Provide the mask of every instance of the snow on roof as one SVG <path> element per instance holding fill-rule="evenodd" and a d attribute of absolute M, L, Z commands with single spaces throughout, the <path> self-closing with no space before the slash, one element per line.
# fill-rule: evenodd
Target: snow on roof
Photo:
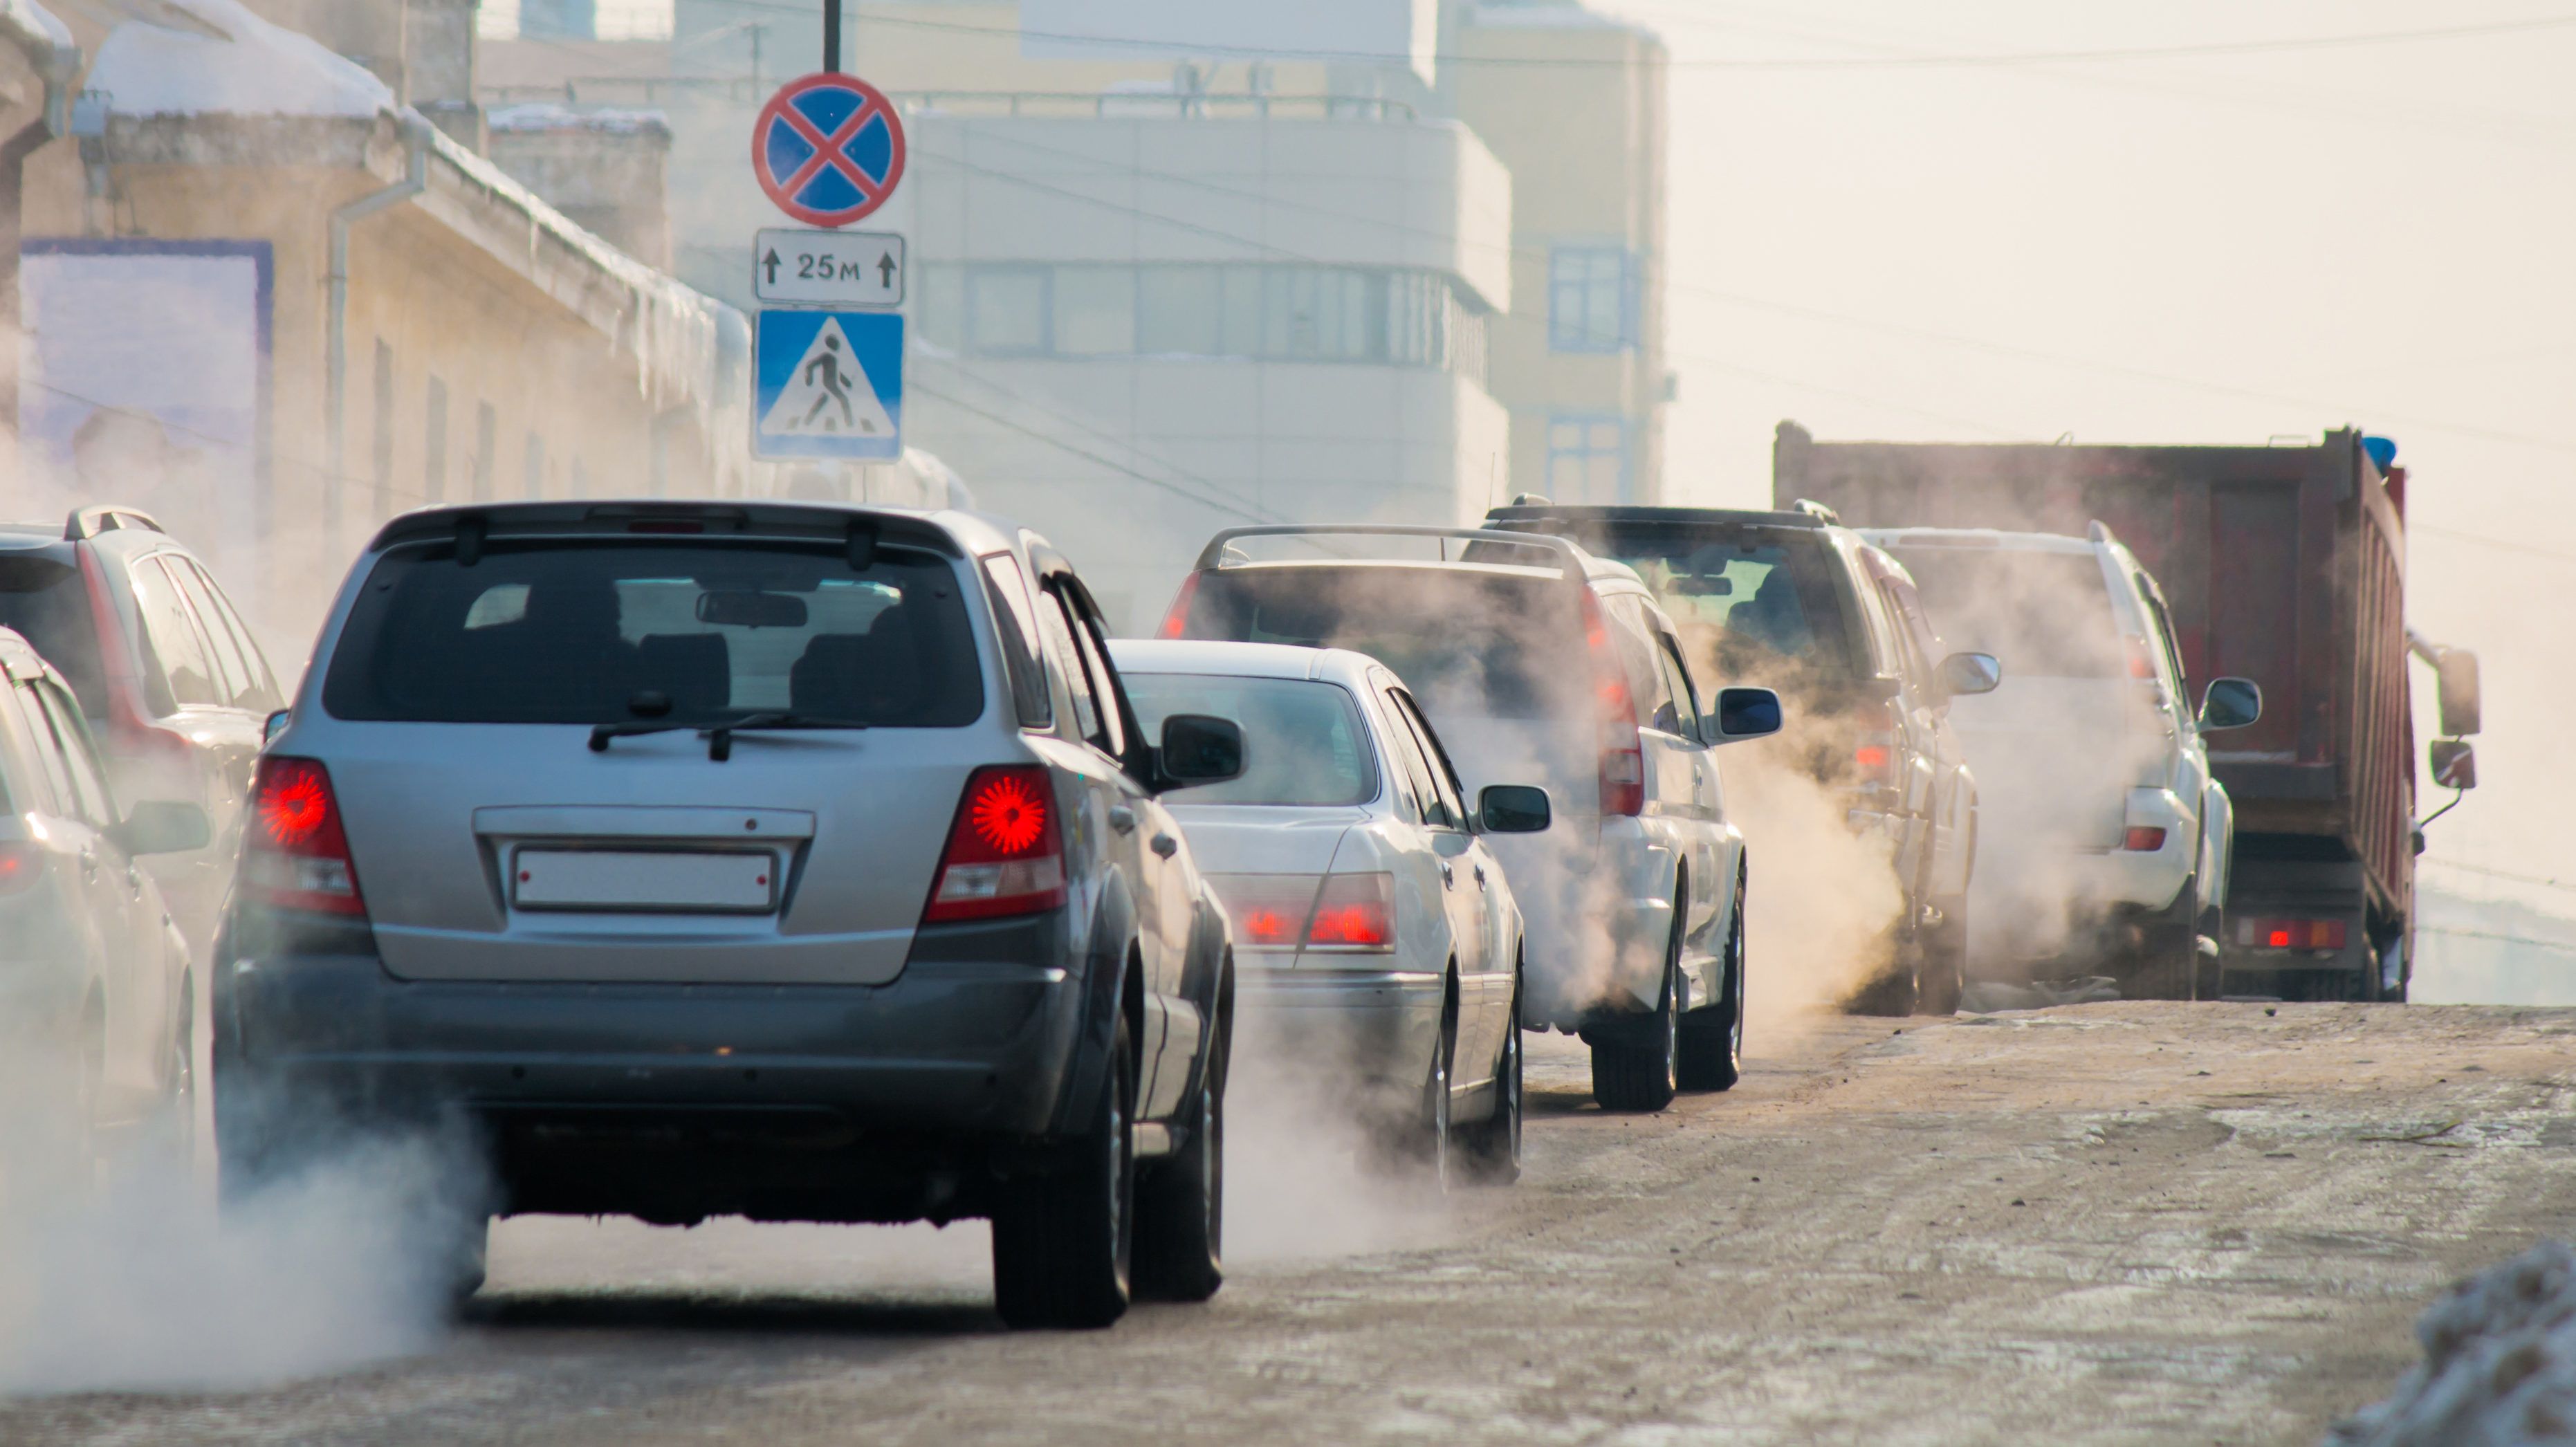
<path fill-rule="evenodd" d="M 120 22 L 103 44 L 84 86 L 105 95 L 110 114 L 133 117 L 215 114 L 369 119 L 394 106 L 394 94 L 372 73 L 307 37 L 266 22 L 235 0 L 160 0 L 165 7 L 204 27 L 203 31 L 138 20 Z"/>
<path fill-rule="evenodd" d="M 34 0 L 0 0 L 0 23 L 19 33 L 40 35 L 58 49 L 67 51 L 77 43 L 72 33 L 60 19 Z"/>
<path fill-rule="evenodd" d="M 608 108 L 577 110 L 557 102 L 523 104 L 493 109 L 486 115 L 490 130 L 497 132 L 585 131 L 632 135 L 656 131 L 669 133 L 668 116 L 661 110 Z"/>

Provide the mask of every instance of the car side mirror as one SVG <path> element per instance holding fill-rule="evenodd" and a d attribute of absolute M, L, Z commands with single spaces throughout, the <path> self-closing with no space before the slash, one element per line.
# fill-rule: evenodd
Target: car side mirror
<path fill-rule="evenodd" d="M 210 823 L 206 812 L 197 804 L 171 801 L 143 801 L 130 806 L 125 820 L 109 831 L 114 842 L 130 856 L 188 852 L 206 847 L 211 841 Z"/>
<path fill-rule="evenodd" d="M 1714 726 L 1708 742 L 1715 745 L 1775 734 L 1783 728 L 1784 708 L 1777 692 L 1769 688 L 1731 687 L 1720 690 L 1711 722 Z"/>
<path fill-rule="evenodd" d="M 1166 719 L 1157 753 L 1157 791 L 1225 782 L 1239 777 L 1245 770 L 1245 743 L 1241 729 L 1235 721 L 1207 715 L 1175 714 Z"/>
<path fill-rule="evenodd" d="M 262 734 L 262 746 L 265 747 L 273 742 L 284 732 L 291 721 L 291 710 L 279 709 L 268 714 L 264 722 Z"/>
<path fill-rule="evenodd" d="M 1944 698 L 1981 695 L 1993 692 L 2002 681 L 2003 670 L 1999 660 L 1990 654 L 1975 652 L 1959 652 L 1946 656 L 1936 669 L 1937 684 Z"/>
<path fill-rule="evenodd" d="M 2260 686 L 2251 680 L 2239 677 L 2222 677 L 2213 680 L 2205 690 L 2197 725 L 2204 732 L 2246 727 L 2258 721 L 2263 710 Z"/>
<path fill-rule="evenodd" d="M 1546 832 L 1552 825 L 1552 801 L 1543 787 L 1519 785 L 1490 785 L 1480 793 L 1478 806 L 1477 833 L 1516 834 Z"/>
<path fill-rule="evenodd" d="M 2469 650 L 2447 647 L 2439 653 L 2436 665 L 2438 710 L 2442 733 L 2456 737 L 2480 733 L 2480 676 L 2477 656 Z"/>
<path fill-rule="evenodd" d="M 2455 790 L 2465 790 L 2477 787 L 2475 760 L 2473 745 L 2463 739 L 2442 739 L 2429 744 L 2429 759 L 2434 782 L 2443 787 Z"/>

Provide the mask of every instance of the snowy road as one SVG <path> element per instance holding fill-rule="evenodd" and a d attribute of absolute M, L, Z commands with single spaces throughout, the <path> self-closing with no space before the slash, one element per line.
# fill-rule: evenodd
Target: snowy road
<path fill-rule="evenodd" d="M 868 1443 L 1224 1441 L 1907 1442 L 2313 1442 L 2332 1418 L 2381 1395 L 2414 1353 L 2407 1325 L 2441 1284 L 2561 1228 L 2576 1194 L 2569 1079 L 2576 1012 L 2487 1008 L 2113 1004 L 1959 1022 L 1823 1020 L 1796 1040 L 1760 1042 L 1745 1086 L 1653 1117 L 1604 1117 L 1589 1106 L 1581 1053 L 1558 1041 L 1533 1050 L 1530 1175 L 1519 1188 L 1435 1202 L 1354 1181 L 1336 1153 L 1280 1147 L 1280 1122 L 1247 1121 L 1234 1146 L 1231 1280 L 1212 1308 L 1147 1307 L 1102 1335 L 1006 1335 L 988 1310 L 981 1225 L 899 1231 L 712 1226 L 688 1233 L 553 1221 L 507 1223 L 496 1235 L 493 1281 L 466 1324 L 419 1356 L 247 1393 L 54 1397 L 0 1406 L 0 1440 L 12 1443 Z"/>

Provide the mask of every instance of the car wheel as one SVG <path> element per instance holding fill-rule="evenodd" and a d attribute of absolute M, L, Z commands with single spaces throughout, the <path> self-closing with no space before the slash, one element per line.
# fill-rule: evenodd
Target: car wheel
<path fill-rule="evenodd" d="M 1696 1091 L 1725 1091 L 1740 1080 L 1746 1009 L 1745 883 L 1739 876 L 1732 907 L 1724 962 L 1725 996 L 1717 1005 L 1694 1011 L 1684 1021 L 1679 1035 L 1676 1078 L 1681 1089 Z"/>
<path fill-rule="evenodd" d="M 1456 1025 L 1455 991 L 1443 1011 L 1415 1129 L 1420 1132 L 1410 1152 L 1429 1184 L 1443 1194 L 1452 1186 L 1454 1138 L 1453 1096 Z"/>
<path fill-rule="evenodd" d="M 1942 924 L 1924 933 L 1918 1005 L 1920 1013 L 1936 1016 L 1956 1014 L 1964 989 L 1967 964 L 1968 927 L 1966 895 L 1941 900 Z"/>
<path fill-rule="evenodd" d="M 1524 1068 L 1521 995 L 1517 972 L 1504 1041 L 1494 1070 L 1494 1110 L 1487 1119 L 1470 1126 L 1462 1133 L 1467 1173 L 1482 1184 L 1509 1185 L 1520 1176 L 1524 1106 Z"/>
<path fill-rule="evenodd" d="M 184 1173 L 194 1165 L 196 1138 L 196 1074 L 194 1066 L 194 1024 L 193 977 L 183 977 L 171 1043 L 167 1085 L 148 1122 L 141 1147 L 153 1161 L 173 1163 Z"/>
<path fill-rule="evenodd" d="M 1067 1170 L 1012 1183 L 992 1220 L 992 1250 L 997 1308 L 1012 1328 L 1095 1329 L 1113 1324 L 1129 1306 L 1135 1196 L 1132 1126 L 1135 1085 L 1131 1034 L 1123 1013 L 1116 1027 L 1092 1119 L 1074 1148 Z"/>
<path fill-rule="evenodd" d="M 451 1312 L 460 1309 L 486 1284 L 490 1217 L 481 1211 L 457 1210 L 446 1214 L 437 1233 L 437 1254 L 432 1265 L 437 1277 L 433 1284 Z"/>
<path fill-rule="evenodd" d="M 1210 1299 L 1222 1285 L 1223 1123 L 1227 1032 L 1221 1026 L 1211 1043 L 1187 1125 L 1187 1137 L 1181 1148 L 1139 1181 L 1133 1288 L 1136 1298 L 1198 1303 Z"/>
<path fill-rule="evenodd" d="M 2195 940 L 2196 955 L 2192 999 L 2213 1002 L 2223 997 L 2225 986 L 2225 962 L 2227 938 L 2223 907 L 2213 907 L 2204 911 L 2197 928 L 2198 937 L 2210 942 L 2215 948 L 2202 953 Z"/>
<path fill-rule="evenodd" d="M 1646 1020 L 1631 1023 L 1615 1036 L 1600 1038 L 1592 1046 L 1593 1095 L 1603 1110 L 1622 1112 L 1653 1112 L 1668 1107 L 1678 1089 L 1679 1013 L 1677 1008 L 1679 956 L 1686 914 L 1679 900 L 1665 959 L 1658 1005 Z"/>

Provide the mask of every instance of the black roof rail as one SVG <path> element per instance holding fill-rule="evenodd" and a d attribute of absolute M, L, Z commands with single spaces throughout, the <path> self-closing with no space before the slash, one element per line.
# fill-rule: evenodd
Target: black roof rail
<path fill-rule="evenodd" d="M 138 509 L 115 505 L 103 505 L 73 510 L 66 520 L 64 540 L 74 542 L 87 540 L 107 531 L 137 528 L 162 533 L 167 532 L 152 516 Z"/>
<path fill-rule="evenodd" d="M 1567 576 L 1580 585 L 1587 579 L 1583 553 L 1571 541 L 1550 535 L 1488 528 L 1446 527 L 1434 525 L 1368 524 L 1271 524 L 1228 528 L 1214 535 L 1200 554 L 1193 571 L 1207 571 L 1221 566 L 1232 543 L 1245 537 L 1305 536 L 1379 536 L 1448 539 L 1510 546 L 1556 553 Z"/>

